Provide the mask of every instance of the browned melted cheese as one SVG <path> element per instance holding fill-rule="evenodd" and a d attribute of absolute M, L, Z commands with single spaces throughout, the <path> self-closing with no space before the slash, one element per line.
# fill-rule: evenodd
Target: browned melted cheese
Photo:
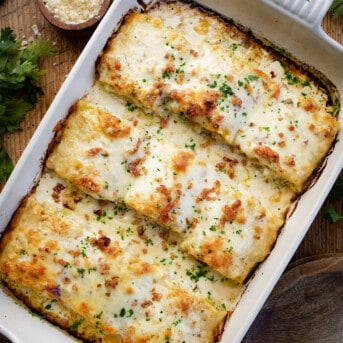
<path fill-rule="evenodd" d="M 236 299 L 242 288 L 224 280 L 209 270 L 204 273 L 203 266 L 180 251 L 175 244 L 178 238 L 168 240 L 168 233 L 138 216 L 131 210 L 88 197 L 51 173 L 42 175 L 38 188 L 26 199 L 1 242 L 0 274 L 10 287 L 29 304 L 49 318 L 70 331 L 92 341 L 106 342 L 121 338 L 121 342 L 160 342 L 165 340 L 166 334 L 171 340 L 180 341 L 215 342 L 220 335 L 227 310 L 235 304 L 236 300 L 227 301 L 227 291 Z M 198 270 L 203 270 L 203 280 L 196 295 L 192 290 L 199 281 L 189 277 Z M 208 299 L 208 292 L 214 295 L 213 299 Z M 27 289 L 31 296 L 26 299 Z M 60 195 L 56 199 L 56 188 Z"/>
<path fill-rule="evenodd" d="M 168 116 L 170 112 L 181 113 L 194 122 L 213 132 L 220 134 L 227 143 L 236 147 L 250 158 L 255 159 L 292 184 L 295 190 L 302 191 L 308 178 L 318 166 L 328 151 L 338 132 L 338 122 L 331 114 L 330 95 L 304 72 L 267 51 L 262 45 L 252 44 L 245 51 L 241 46 L 245 44 L 243 35 L 231 38 L 231 26 L 207 14 L 181 3 L 179 12 L 177 4 L 162 4 L 147 14 L 133 13 L 128 16 L 118 32 L 110 40 L 104 53 L 99 61 L 98 68 L 100 79 L 117 93 L 126 96 L 162 117 Z M 115 60 L 120 66 L 120 72 L 112 67 Z M 210 34 L 204 33 L 212 26 Z M 213 28 L 218 25 L 217 31 Z"/>

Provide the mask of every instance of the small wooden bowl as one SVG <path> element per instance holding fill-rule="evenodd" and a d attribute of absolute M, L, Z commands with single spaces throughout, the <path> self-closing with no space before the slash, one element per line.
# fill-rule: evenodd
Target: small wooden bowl
<path fill-rule="evenodd" d="M 38 6 L 42 14 L 49 23 L 59 29 L 66 32 L 84 32 L 94 28 L 100 21 L 103 17 L 107 11 L 113 0 L 104 0 L 99 12 L 97 15 L 86 21 L 76 24 L 72 24 L 66 23 L 60 20 L 53 15 L 45 5 L 43 0 L 37 0 Z"/>

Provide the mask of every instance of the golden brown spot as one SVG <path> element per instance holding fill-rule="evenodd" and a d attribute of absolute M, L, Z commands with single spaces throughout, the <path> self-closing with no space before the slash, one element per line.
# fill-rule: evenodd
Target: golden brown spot
<path fill-rule="evenodd" d="M 224 226 L 226 222 L 236 221 L 241 224 L 245 223 L 246 219 L 244 215 L 243 214 L 243 209 L 241 206 L 242 204 L 240 200 L 237 200 L 230 205 L 225 205 L 222 209 L 223 214 L 220 219 L 219 223 L 219 227 L 221 230 Z"/>
<path fill-rule="evenodd" d="M 256 75 L 260 77 L 263 83 L 264 89 L 268 89 L 270 86 L 272 82 L 272 81 L 268 75 L 262 71 L 258 69 L 254 69 L 254 70 L 256 74 Z"/>
<path fill-rule="evenodd" d="M 279 154 L 275 151 L 270 148 L 271 147 L 265 146 L 258 146 L 253 149 L 253 150 L 256 154 L 258 156 L 266 160 L 274 163 L 278 163 L 279 161 Z"/>
<path fill-rule="evenodd" d="M 99 267 L 100 273 L 103 275 L 108 275 L 110 270 L 111 270 L 111 269 L 110 265 L 105 262 L 100 260 L 98 265 Z"/>
<path fill-rule="evenodd" d="M 250 95 L 252 93 L 253 89 L 251 85 L 247 83 L 246 83 L 244 87 L 248 95 Z"/>
<path fill-rule="evenodd" d="M 98 147 L 94 148 L 92 148 L 87 151 L 87 155 L 91 157 L 93 157 L 99 154 L 102 150 L 102 148 Z"/>
<path fill-rule="evenodd" d="M 141 174 L 142 170 L 142 168 L 139 168 L 139 164 L 140 165 L 146 160 L 146 156 L 141 157 L 136 159 L 128 164 L 128 169 L 131 174 L 135 177 L 137 177 Z"/>
<path fill-rule="evenodd" d="M 174 200 L 171 193 L 171 192 L 165 185 L 161 185 L 156 188 L 157 192 L 163 196 L 159 199 L 159 219 L 161 223 L 166 223 L 170 220 L 172 216 L 171 212 L 178 203 L 181 196 L 181 192 L 178 188 L 176 191 L 176 196 Z"/>
<path fill-rule="evenodd" d="M 203 98 L 203 103 L 205 107 L 205 111 L 209 113 L 213 111 L 216 107 L 215 101 L 219 98 L 219 93 L 215 91 L 211 91 L 206 93 Z"/>
<path fill-rule="evenodd" d="M 65 186 L 60 183 L 58 183 L 54 186 L 53 190 L 52 197 L 56 203 L 60 202 L 60 197 L 61 193 L 65 188 Z"/>
<path fill-rule="evenodd" d="M 212 188 L 204 188 L 196 200 L 197 203 L 203 201 L 203 200 L 212 201 L 216 199 L 220 192 L 220 185 L 221 185 L 219 180 L 215 180 L 214 184 Z"/>
<path fill-rule="evenodd" d="M 258 226 L 255 226 L 254 229 L 254 234 L 253 238 L 256 240 L 259 240 L 262 232 L 263 232 L 262 228 Z"/>
<path fill-rule="evenodd" d="M 99 110 L 98 113 L 100 127 L 103 133 L 112 138 L 120 138 L 129 136 L 130 132 L 130 126 L 126 125 L 118 118 L 114 116 L 109 113 L 102 111 Z"/>
<path fill-rule="evenodd" d="M 194 49 L 190 49 L 190 53 L 193 57 L 197 58 L 195 57 L 198 57 L 199 53 L 195 50 Z"/>
<path fill-rule="evenodd" d="M 142 302 L 141 306 L 142 308 L 146 308 L 153 305 L 153 302 L 151 300 L 147 300 L 143 302 Z"/>
<path fill-rule="evenodd" d="M 284 163 L 289 166 L 295 166 L 296 164 L 294 156 L 286 156 L 284 159 Z"/>
<path fill-rule="evenodd" d="M 172 336 L 172 332 L 171 328 L 167 328 L 164 333 L 165 341 L 169 340 Z"/>
<path fill-rule="evenodd" d="M 139 138 L 136 143 L 134 148 L 130 150 L 126 151 L 129 153 L 127 154 L 133 154 L 137 153 L 142 142 L 142 140 L 143 139 Z"/>
<path fill-rule="evenodd" d="M 194 31 L 198 33 L 199 34 L 205 35 L 208 34 L 209 24 L 208 20 L 204 18 L 200 18 L 199 20 L 199 24 L 193 27 Z"/>
<path fill-rule="evenodd" d="M 110 255 L 113 257 L 116 257 L 122 254 L 122 250 L 118 242 L 116 241 L 111 242 L 111 240 L 110 238 L 105 236 L 102 236 L 97 239 L 93 240 L 92 239 L 92 243 L 96 245 L 101 251 Z"/>
<path fill-rule="evenodd" d="M 230 178 L 230 179 L 234 179 L 235 175 L 235 166 L 239 163 L 237 159 L 232 159 L 224 156 L 223 158 L 223 162 L 218 162 L 215 166 L 216 170 L 221 172 L 225 172 Z M 244 163 L 242 160 L 242 164 L 246 163 L 246 160 Z"/>
<path fill-rule="evenodd" d="M 302 108 L 309 112 L 314 112 L 318 110 L 318 107 L 312 100 L 308 99 L 303 99 L 301 102 L 301 104 Z"/>
<path fill-rule="evenodd" d="M 111 279 L 105 281 L 105 285 L 108 289 L 109 288 L 115 289 L 118 285 L 119 281 L 119 277 L 117 276 L 112 276 Z"/>
<path fill-rule="evenodd" d="M 152 300 L 155 301 L 160 301 L 162 298 L 162 294 L 158 293 L 157 293 L 155 289 L 152 289 L 151 294 L 152 292 Z"/>
<path fill-rule="evenodd" d="M 90 313 L 91 309 L 91 307 L 84 301 L 82 301 L 79 306 L 79 310 L 82 314 L 87 315 Z"/>
<path fill-rule="evenodd" d="M 160 118 L 159 119 L 160 123 L 160 127 L 163 128 L 167 127 L 169 120 L 170 119 L 166 117 L 162 117 Z"/>
<path fill-rule="evenodd" d="M 242 100 L 237 96 L 235 95 L 231 97 L 231 103 L 235 106 L 240 108 L 242 105 Z"/>
<path fill-rule="evenodd" d="M 187 152 L 182 151 L 177 154 L 173 156 L 173 169 L 178 172 L 184 172 L 186 171 L 189 164 L 190 160 L 194 158 L 194 154 Z"/>
<path fill-rule="evenodd" d="M 137 275 L 142 275 L 153 272 L 153 266 L 146 262 L 144 262 L 140 260 L 133 257 L 132 257 L 127 267 L 127 269 L 133 272 Z"/>
<path fill-rule="evenodd" d="M 127 294 L 134 294 L 135 291 L 133 287 L 132 286 L 128 286 L 125 291 L 126 291 Z"/>
<path fill-rule="evenodd" d="M 72 180 L 75 184 L 76 185 L 88 190 L 95 193 L 99 193 L 101 188 L 100 185 L 99 185 L 89 177 L 87 176 L 83 176 L 79 179 L 76 179 Z"/>
<path fill-rule="evenodd" d="M 121 62 L 119 59 L 115 58 L 107 58 L 106 62 L 107 62 L 106 64 L 109 70 L 119 70 L 117 71 L 121 70 L 122 67 Z"/>
<path fill-rule="evenodd" d="M 174 64 L 170 63 L 168 63 L 165 70 L 168 74 L 175 72 L 175 68 Z"/>
<path fill-rule="evenodd" d="M 200 104 L 196 103 L 189 103 L 186 109 L 186 113 L 188 117 L 192 120 L 193 120 L 197 117 L 204 115 L 204 111 Z"/>
<path fill-rule="evenodd" d="M 276 84 L 272 86 L 271 89 L 270 96 L 273 98 L 278 98 L 279 95 L 281 90 L 279 85 Z"/>
<path fill-rule="evenodd" d="M 223 251 L 222 247 L 223 243 L 221 239 L 217 237 L 211 241 L 204 242 L 201 248 L 201 252 L 204 257 L 203 261 L 210 266 L 215 269 L 222 269 L 227 270 L 232 264 L 232 257 L 230 253 Z"/>
<path fill-rule="evenodd" d="M 31 278 L 38 279 L 44 276 L 45 274 L 45 267 L 41 265 L 39 265 L 36 261 L 32 261 L 30 262 L 20 262 L 17 264 L 17 268 L 19 272 L 28 274 L 30 277 Z"/>

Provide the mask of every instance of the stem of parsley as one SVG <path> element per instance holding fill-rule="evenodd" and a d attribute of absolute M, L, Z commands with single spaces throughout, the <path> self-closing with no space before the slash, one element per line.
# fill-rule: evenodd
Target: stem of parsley
<path fill-rule="evenodd" d="M 13 133 L 14 131 L 21 130 L 20 124 L 29 110 L 36 104 L 39 95 L 44 93 L 39 85 L 40 78 L 46 71 L 40 70 L 38 65 L 40 56 L 52 56 L 54 53 L 52 44 L 49 40 L 37 39 L 23 48 L 21 40 L 13 33 L 11 28 L 7 27 L 0 30 L 0 182 L 8 178 L 13 168 L 13 164 L 7 152 L 4 147 L 3 138 L 5 133 Z"/>

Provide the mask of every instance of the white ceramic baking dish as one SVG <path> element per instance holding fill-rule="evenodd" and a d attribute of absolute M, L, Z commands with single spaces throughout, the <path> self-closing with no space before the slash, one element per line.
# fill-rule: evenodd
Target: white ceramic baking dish
<path fill-rule="evenodd" d="M 343 47 L 327 36 L 321 27 L 322 19 L 333 0 L 200 0 L 198 2 L 249 28 L 256 34 L 265 38 L 294 55 L 301 61 L 319 70 L 337 87 L 339 94 L 343 95 Z M 27 147 L 0 196 L 0 234 L 4 230 L 21 200 L 32 187 L 40 174 L 42 161 L 46 153 L 47 146 L 53 137 L 53 128 L 59 120 L 65 117 L 70 106 L 90 88 L 93 82 L 95 61 L 111 33 L 117 28 L 121 18 L 132 6 L 140 6 L 144 1 L 128 0 L 116 0 L 95 32 L 61 88 Z M 240 342 L 295 252 L 315 217 L 343 166 L 343 133 L 341 128 L 336 146 L 326 160 L 326 165 L 318 180 L 300 199 L 296 208 L 284 227 L 270 256 L 258 268 L 249 282 L 248 286 L 232 316 L 227 322 L 221 343 Z M 16 343 L 44 342 L 71 342 L 75 340 L 38 317 L 31 314 L 3 290 L 0 289 L 0 332 Z M 343 127 L 343 110 L 338 116 Z"/>

